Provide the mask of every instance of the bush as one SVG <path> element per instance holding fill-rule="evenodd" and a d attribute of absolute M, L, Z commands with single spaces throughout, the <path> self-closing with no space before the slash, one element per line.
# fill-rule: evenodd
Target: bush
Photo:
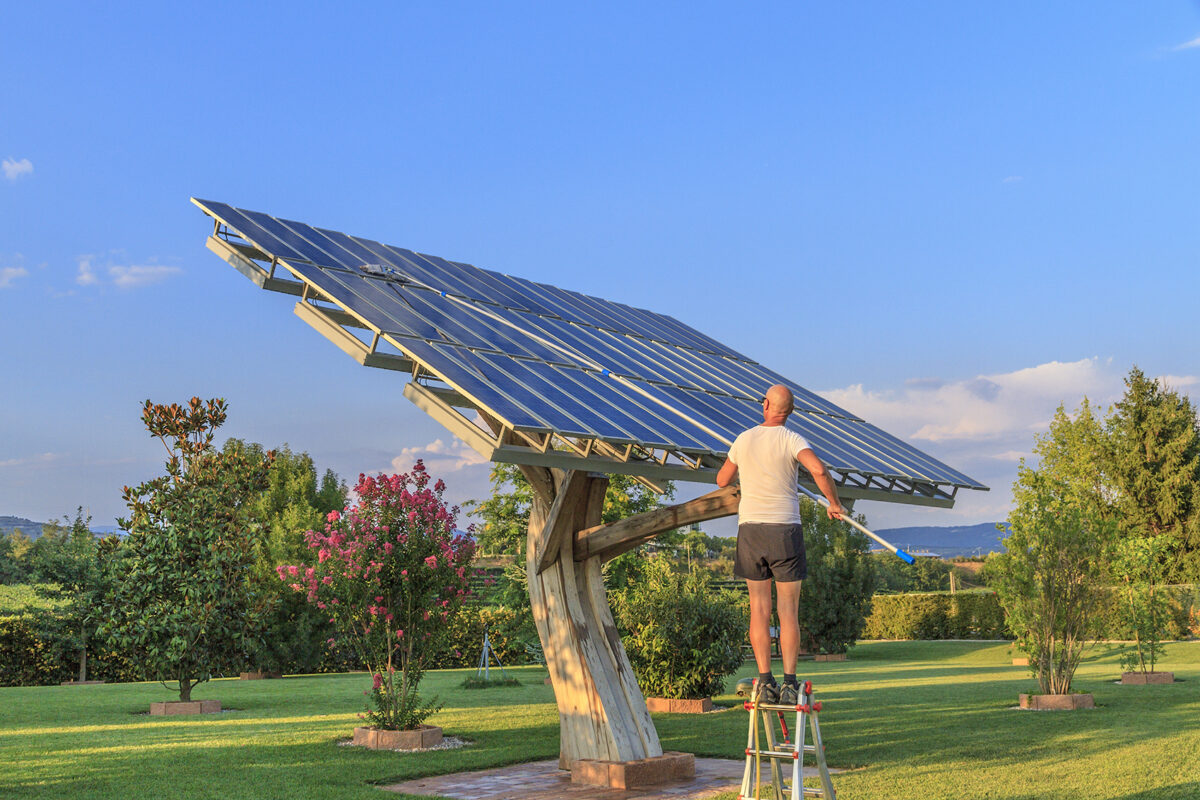
<path fill-rule="evenodd" d="M 279 565 L 278 577 L 328 615 L 341 637 L 374 674 L 370 696 L 375 706 L 364 715 L 375 729 L 412 730 L 441 707 L 436 698 L 423 703 L 416 692 L 429 656 L 452 624 L 470 584 L 466 573 L 475 552 L 471 537 L 455 532 L 456 507 L 447 507 L 442 496 L 446 485 L 440 480 L 434 482 L 419 459 L 411 472 L 375 478 L 362 475 L 354 490 L 359 502 L 342 513 L 331 511 L 323 532 L 309 531 L 305 537 L 314 561 L 311 565 Z"/>
<path fill-rule="evenodd" d="M 877 595 L 872 599 L 871 613 L 866 620 L 863 638 L 892 639 L 984 639 L 1009 638 L 1002 609 L 995 593 L 991 591 L 970 591 L 972 592 Z"/>
<path fill-rule="evenodd" d="M 725 678 L 740 668 L 743 662 L 741 647 L 748 625 L 748 615 L 740 598 L 730 592 L 712 589 L 707 573 L 697 570 L 684 574 L 673 573 L 665 559 L 650 559 L 645 562 L 643 579 L 611 595 L 614 614 L 628 656 L 641 688 L 647 695 L 674 699 L 707 697 L 724 692 Z"/>

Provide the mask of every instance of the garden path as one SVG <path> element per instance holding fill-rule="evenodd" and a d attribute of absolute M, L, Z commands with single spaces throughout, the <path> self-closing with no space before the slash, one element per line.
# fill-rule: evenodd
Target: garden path
<path fill-rule="evenodd" d="M 558 769 L 558 760 L 549 760 L 486 770 L 429 777 L 382 787 L 390 791 L 419 795 L 434 795 L 466 800 L 556 800 L 563 797 L 572 800 L 698 800 L 739 789 L 745 761 L 696 757 L 695 762 L 696 776 L 691 780 L 627 790 L 572 784 L 570 772 Z M 815 776 L 816 768 L 805 768 L 805 777 Z"/>

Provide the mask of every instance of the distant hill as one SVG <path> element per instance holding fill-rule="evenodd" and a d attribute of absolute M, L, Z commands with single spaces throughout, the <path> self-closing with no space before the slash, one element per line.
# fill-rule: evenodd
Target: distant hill
<path fill-rule="evenodd" d="M 18 529 L 31 540 L 41 537 L 43 525 L 48 523 L 39 522 L 20 517 L 0 515 L 0 535 L 10 535 L 14 529 Z M 98 536 L 115 534 L 123 535 L 124 531 L 114 525 L 92 525 L 90 529 Z"/>
<path fill-rule="evenodd" d="M 14 529 L 20 529 L 29 539 L 36 539 L 42 534 L 42 527 L 45 523 L 33 521 L 25 518 L 14 516 L 0 516 L 0 531 L 5 535 L 11 534 Z"/>
<path fill-rule="evenodd" d="M 911 526 L 877 530 L 878 535 L 895 545 L 911 553 L 928 552 L 944 558 L 959 556 L 985 555 L 990 552 L 1003 552 L 1004 548 L 1000 543 L 1000 538 L 1007 535 L 997 530 L 996 523 L 981 523 L 967 526 Z"/>

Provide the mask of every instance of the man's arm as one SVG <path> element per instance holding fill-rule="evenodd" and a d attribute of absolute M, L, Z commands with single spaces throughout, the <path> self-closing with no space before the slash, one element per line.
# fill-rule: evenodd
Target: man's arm
<path fill-rule="evenodd" d="M 806 448 L 796 454 L 796 459 L 810 474 L 829 503 L 827 513 L 830 519 L 840 519 L 846 513 L 840 502 L 836 486 L 833 482 L 825 465 L 812 449 Z"/>
<path fill-rule="evenodd" d="M 736 464 L 727 458 L 720 469 L 716 478 L 717 486 L 723 488 L 729 485 L 733 480 L 736 475 L 738 468 Z"/>

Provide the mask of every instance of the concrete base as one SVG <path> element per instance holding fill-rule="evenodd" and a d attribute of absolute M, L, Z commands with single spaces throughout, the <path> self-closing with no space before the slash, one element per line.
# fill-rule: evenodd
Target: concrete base
<path fill-rule="evenodd" d="M 1089 709 L 1095 707 L 1093 694 L 1019 694 L 1019 700 L 1020 708 L 1038 710 L 1066 710 Z"/>
<path fill-rule="evenodd" d="M 1030 666 L 1030 661 L 1029 657 L 1014 657 L 1012 660 L 1012 666 Z"/>
<path fill-rule="evenodd" d="M 1169 684 L 1174 682 L 1174 676 L 1173 672 L 1160 671 L 1154 672 L 1128 672 L 1122 673 L 1121 680 L 1121 684 L 1128 685 Z"/>
<path fill-rule="evenodd" d="M 693 699 L 672 699 L 652 697 L 646 698 L 647 710 L 653 713 L 659 712 L 664 713 L 688 713 L 693 714 L 710 712 L 714 708 L 711 698 Z"/>
<path fill-rule="evenodd" d="M 358 727 L 354 728 L 353 744 L 371 749 L 386 750 L 411 750 L 426 749 L 441 743 L 443 739 L 443 730 L 439 726 L 422 725 L 416 730 L 384 730 L 366 727 Z"/>
<path fill-rule="evenodd" d="M 837 662 L 846 661 L 847 657 L 845 653 L 837 653 L 833 654 L 818 654 L 813 657 L 815 662 Z"/>
<path fill-rule="evenodd" d="M 222 710 L 220 701 L 215 700 L 154 702 L 150 704 L 150 715 L 188 715 L 212 713 L 218 713 Z"/>
<path fill-rule="evenodd" d="M 74 686 L 97 685 L 103 684 L 106 682 L 102 680 L 90 680 L 82 681 L 73 680 L 61 682 L 60 686 Z"/>
<path fill-rule="evenodd" d="M 573 784 L 582 784 L 624 790 L 662 783 L 687 780 L 695 777 L 695 757 L 690 753 L 666 752 L 661 756 L 626 762 L 580 759 L 571 763 L 571 779 Z"/>

